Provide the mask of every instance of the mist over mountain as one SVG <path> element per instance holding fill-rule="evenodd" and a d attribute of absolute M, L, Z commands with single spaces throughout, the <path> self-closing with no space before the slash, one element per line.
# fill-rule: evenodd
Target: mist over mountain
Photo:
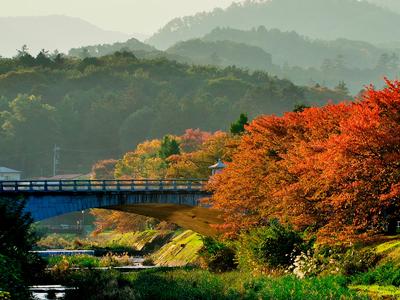
<path fill-rule="evenodd" d="M 396 0 L 366 0 L 369 2 L 377 5 L 391 10 L 395 12 L 400 13 L 400 1 Z"/>
<path fill-rule="evenodd" d="M 72 56 L 84 58 L 85 57 L 100 57 L 106 55 L 112 54 L 118 51 L 128 51 L 137 54 L 137 52 L 157 52 L 158 50 L 153 47 L 146 44 L 134 38 L 132 38 L 124 42 L 119 42 L 111 44 L 101 44 L 90 46 L 85 46 L 77 48 L 73 48 L 69 50 L 68 55 Z"/>
<path fill-rule="evenodd" d="M 295 31 L 310 37 L 331 40 L 339 38 L 366 41 L 373 43 L 382 43 L 400 40 L 400 35 L 394 33 L 387 28 L 398 28 L 400 24 L 400 15 L 387 9 L 365 1 L 349 0 L 277 0 L 253 1 L 249 0 L 243 3 L 234 3 L 226 9 L 216 9 L 211 12 L 198 14 L 181 18 L 175 18 L 150 38 L 148 42 L 160 49 L 165 49 L 180 41 L 201 37 L 217 27 L 229 27 L 246 30 L 263 25 L 267 28 L 277 28 L 284 31 Z"/>
<path fill-rule="evenodd" d="M 109 43 L 119 41 L 124 41 L 132 36 L 124 33 L 104 30 L 90 23 L 78 18 L 56 15 L 52 16 L 29 17 L 0 17 L 0 35 L 1 39 L 0 48 L 0 55 L 7 57 L 15 55 L 22 45 L 26 44 L 32 53 L 36 53 L 42 49 L 44 49 L 52 51 L 56 49 L 62 52 L 66 52 L 71 48 L 79 47 L 83 45 L 94 44 Z"/>
<path fill-rule="evenodd" d="M 182 58 L 181 61 L 197 64 L 208 65 L 213 65 L 226 67 L 235 65 L 242 68 L 247 68 L 253 70 L 269 70 L 272 66 L 272 57 L 262 49 L 258 47 L 230 41 L 205 41 L 198 39 L 178 43 L 167 50 L 166 53 L 173 54 Z"/>
<path fill-rule="evenodd" d="M 320 39 L 316 40 L 300 35 L 296 31 L 286 32 L 275 29 L 268 30 L 263 25 L 256 29 L 248 30 L 240 30 L 229 28 L 216 28 L 210 33 L 204 36 L 203 41 L 231 41 L 259 47 L 272 55 L 273 63 L 279 65 L 288 64 L 292 66 L 307 67 L 320 67 L 324 60 L 329 59 L 334 59 L 337 55 L 341 55 L 346 62 L 347 66 L 363 68 L 375 66 L 380 56 L 387 51 L 366 42 L 343 39 L 338 39 L 330 41 Z"/>

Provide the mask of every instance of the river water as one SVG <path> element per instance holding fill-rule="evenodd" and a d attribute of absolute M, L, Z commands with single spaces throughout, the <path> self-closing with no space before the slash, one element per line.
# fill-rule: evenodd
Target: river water
<path fill-rule="evenodd" d="M 42 285 L 36 286 L 29 287 L 35 300 L 44 300 L 59 299 L 63 299 L 67 290 L 75 289 L 72 287 L 67 287 L 60 285 Z M 125 272 L 134 271 L 151 268 L 154 268 L 154 266 L 143 266 L 144 257 L 131 257 L 131 264 L 127 266 L 111 267 L 91 268 L 97 270 L 102 270 L 106 271 L 112 269 L 117 270 L 121 272 Z M 39 255 L 43 257 L 55 256 L 60 255 L 73 255 L 86 254 L 90 255 L 90 253 L 79 250 L 74 251 L 54 250 L 49 250 L 47 251 L 40 251 Z"/>

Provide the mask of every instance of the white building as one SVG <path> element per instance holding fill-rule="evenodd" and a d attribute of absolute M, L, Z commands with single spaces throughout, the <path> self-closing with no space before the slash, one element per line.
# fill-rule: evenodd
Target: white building
<path fill-rule="evenodd" d="M 0 181 L 5 181 L 10 180 L 12 181 L 21 179 L 21 172 L 19 171 L 4 167 L 1 167 L 0 165 Z"/>

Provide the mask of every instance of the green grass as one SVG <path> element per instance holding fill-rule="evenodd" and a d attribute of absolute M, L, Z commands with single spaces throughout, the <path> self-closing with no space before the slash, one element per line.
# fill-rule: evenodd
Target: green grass
<path fill-rule="evenodd" d="M 374 299 L 389 299 L 387 298 L 394 299 L 400 299 L 400 289 L 393 286 L 368 285 L 357 285 L 353 286 L 349 286 L 351 287 L 349 288 L 359 292 L 360 294 L 364 294 L 369 296 Z"/>
<path fill-rule="evenodd" d="M 224 299 L 257 299 L 298 300 L 308 299 L 312 300 L 327 299 L 369 299 L 364 295 L 360 295 L 354 290 L 349 289 L 346 285 L 346 279 L 339 276 L 332 276 L 317 278 L 312 278 L 301 280 L 293 276 L 286 276 L 275 278 L 264 276 L 255 277 L 248 273 L 230 272 L 232 273 L 216 274 L 203 270 L 187 268 L 183 269 L 154 269 L 134 273 L 122 274 L 111 272 L 90 272 L 75 274 L 73 281 L 78 285 L 80 298 L 72 291 L 65 299 L 82 299 L 88 300 L 95 299 L 134 299 L 138 300 L 157 299 L 163 300 L 176 299 L 199 299 L 215 300 Z"/>
<path fill-rule="evenodd" d="M 359 285 L 376 285 L 374 284 L 400 287 L 400 268 L 395 265 L 395 264 L 391 262 L 389 263 L 383 264 L 379 266 L 374 269 L 364 273 L 357 274 L 352 280 L 354 284 Z"/>
<path fill-rule="evenodd" d="M 198 258 L 198 251 L 202 248 L 203 244 L 202 240 L 200 235 L 189 230 L 187 230 L 173 238 L 170 242 L 166 244 L 160 249 L 158 251 L 151 255 L 151 257 L 156 264 L 162 266 L 184 266 L 188 264 L 194 263 Z"/>
<path fill-rule="evenodd" d="M 75 255 L 73 256 L 56 256 L 48 258 L 48 267 L 54 267 L 75 268 L 91 268 L 100 267 L 100 260 L 99 258 L 87 255 Z"/>

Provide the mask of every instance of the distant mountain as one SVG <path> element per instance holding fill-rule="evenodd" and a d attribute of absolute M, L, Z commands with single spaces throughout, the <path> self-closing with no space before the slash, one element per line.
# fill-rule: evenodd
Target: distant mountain
<path fill-rule="evenodd" d="M 0 55 L 8 57 L 15 55 L 22 45 L 26 44 L 32 53 L 36 53 L 44 48 L 51 51 L 56 49 L 62 52 L 65 52 L 72 48 L 90 44 L 108 43 L 126 40 L 132 36 L 118 32 L 106 31 L 78 18 L 56 15 L 51 16 L 29 17 L 0 17 L 0 35 L 1 39 L 0 48 Z"/>
<path fill-rule="evenodd" d="M 229 27 L 246 30 L 263 25 L 269 28 L 277 28 L 284 31 L 290 31 L 294 30 L 309 37 L 330 40 L 341 38 L 366 41 L 373 43 L 389 42 L 400 40 L 400 34 L 389 29 L 400 28 L 400 15 L 387 9 L 375 5 L 365 1 L 351 0 L 267 0 L 263 1 L 249 0 L 243 3 L 235 3 L 226 9 L 216 9 L 209 13 L 202 13 L 182 18 L 177 18 L 171 21 L 150 38 L 147 42 L 161 49 L 165 49 L 180 41 L 201 37 L 217 27 Z"/>
<path fill-rule="evenodd" d="M 95 57 L 99 57 L 112 54 L 118 51 L 125 51 L 134 52 L 139 51 L 150 52 L 159 51 L 153 47 L 146 44 L 134 38 L 132 38 L 125 42 L 119 42 L 111 44 L 102 44 L 90 46 L 86 46 L 78 48 L 74 48 L 70 50 L 68 54 L 71 56 L 82 57 L 88 56 Z"/>
<path fill-rule="evenodd" d="M 400 13 L 400 1 L 398 0 L 365 0 L 367 1 L 374 4 L 391 10 L 395 12 Z"/>
<path fill-rule="evenodd" d="M 261 48 L 231 41 L 205 41 L 198 39 L 180 42 L 168 49 L 166 53 L 186 58 L 186 62 L 197 64 L 206 64 L 220 66 L 230 66 L 234 65 L 238 67 L 247 68 L 253 70 L 268 70 L 272 65 L 272 59 L 270 54 L 266 52 Z"/>
<path fill-rule="evenodd" d="M 259 47 L 272 55 L 274 64 L 282 65 L 287 63 L 292 66 L 309 67 L 320 67 L 325 59 L 333 59 L 340 55 L 342 56 L 348 67 L 368 68 L 376 65 L 381 55 L 387 51 L 379 48 L 369 43 L 360 41 L 355 41 L 344 39 L 337 39 L 333 41 L 315 40 L 300 35 L 294 31 L 288 32 L 283 32 L 277 29 L 268 30 L 263 25 L 257 29 L 247 31 L 227 28 L 217 28 L 203 38 L 206 41 L 222 41 L 227 40 L 239 43 L 243 43 Z"/>

